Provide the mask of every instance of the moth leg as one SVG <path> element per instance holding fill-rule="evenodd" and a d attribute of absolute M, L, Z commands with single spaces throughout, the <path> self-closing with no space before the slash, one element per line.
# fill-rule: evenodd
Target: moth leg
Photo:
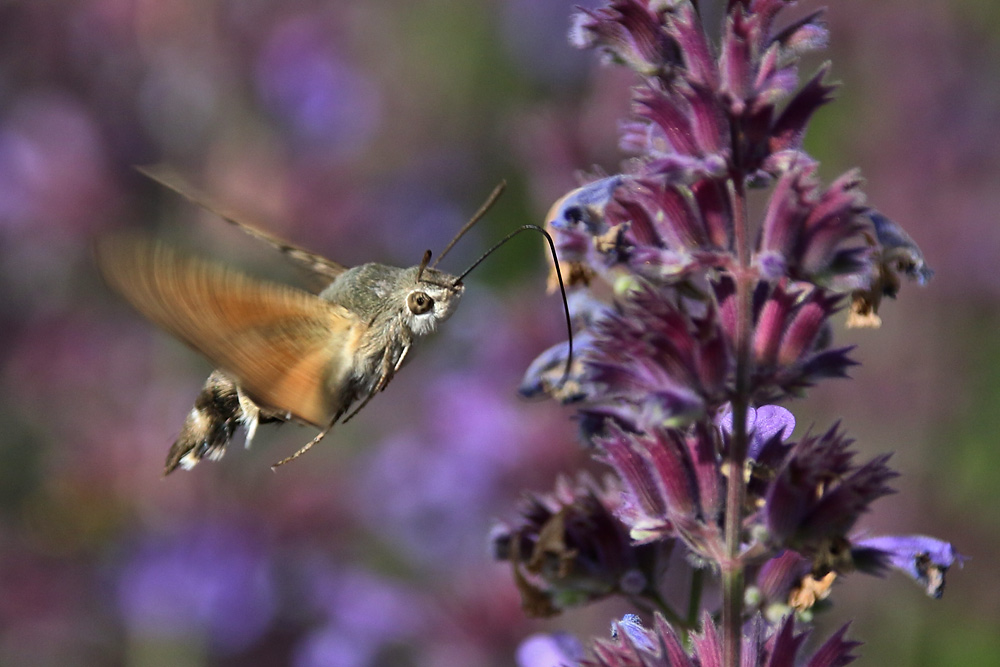
<path fill-rule="evenodd" d="M 407 354 L 410 346 L 406 345 L 402 350 L 399 357 L 394 364 L 387 350 L 382 359 L 382 370 L 379 380 L 373 388 L 356 409 L 343 419 L 343 422 L 347 422 L 357 414 L 376 394 L 385 389 L 392 377 L 401 365 Z M 319 434 L 292 455 L 281 460 L 271 466 L 273 470 L 299 457 L 323 439 L 330 431 L 341 415 L 337 414 Z"/>
<path fill-rule="evenodd" d="M 382 372 L 378 382 L 363 400 L 343 421 L 345 423 L 358 414 L 376 394 L 384 390 L 388 385 L 395 373 L 401 366 L 411 346 L 408 344 L 403 347 L 398 359 L 393 363 L 387 351 L 382 360 Z"/>
<path fill-rule="evenodd" d="M 398 372 L 407 356 L 408 352 L 410 348 L 410 345 L 405 345 L 398 359 L 393 368 L 393 373 Z M 382 386 L 381 390 L 384 390 L 385 386 Z M 388 384 L 388 380 L 386 380 L 386 385 Z"/>
<path fill-rule="evenodd" d="M 242 414 L 240 420 L 246 429 L 245 442 L 245 448 L 249 448 L 255 435 L 257 427 L 260 422 L 261 412 L 260 408 L 237 387 L 237 395 Z"/>
<path fill-rule="evenodd" d="M 338 419 L 335 416 L 321 432 L 305 445 L 293 454 L 279 461 L 271 466 L 272 471 L 275 471 L 278 467 L 296 459 L 306 452 L 323 439 L 330 431 Z"/>

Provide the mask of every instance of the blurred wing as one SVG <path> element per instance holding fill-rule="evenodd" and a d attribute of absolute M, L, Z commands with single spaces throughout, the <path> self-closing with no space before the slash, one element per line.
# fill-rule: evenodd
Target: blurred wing
<path fill-rule="evenodd" d="M 146 317 L 198 351 L 223 370 L 232 375 L 256 402 L 278 409 L 319 427 L 326 426 L 338 406 L 334 406 L 335 387 L 350 367 L 349 342 L 359 333 L 360 320 L 345 308 L 291 287 L 260 281 L 214 263 L 181 255 L 164 245 L 132 237 L 114 236 L 101 239 L 95 246 L 97 263 L 105 280 Z"/>
<path fill-rule="evenodd" d="M 345 271 L 347 267 L 301 248 L 260 230 L 248 223 L 240 220 L 237 214 L 227 210 L 186 182 L 177 174 L 170 169 L 136 166 L 137 171 L 243 231 L 252 237 L 269 245 L 291 258 L 310 271 L 326 279 L 322 287 Z"/>

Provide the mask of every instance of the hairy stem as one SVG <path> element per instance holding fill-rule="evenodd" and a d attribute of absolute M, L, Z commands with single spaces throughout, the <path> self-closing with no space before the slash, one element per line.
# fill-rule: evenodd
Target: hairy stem
<path fill-rule="evenodd" d="M 730 191 L 734 222 L 734 232 L 739 266 L 735 273 L 737 318 L 735 394 L 732 403 L 733 434 L 724 467 L 728 470 L 724 534 L 725 538 L 725 558 L 721 564 L 723 596 L 722 618 L 723 632 L 723 663 L 728 667 L 739 667 L 741 646 L 744 586 L 744 567 L 740 557 L 745 487 L 743 478 L 748 442 L 746 422 L 749 405 L 751 363 L 752 296 L 753 280 L 747 206 L 741 161 L 738 148 L 741 144 L 741 129 L 734 124 L 733 133 L 734 159 Z"/>

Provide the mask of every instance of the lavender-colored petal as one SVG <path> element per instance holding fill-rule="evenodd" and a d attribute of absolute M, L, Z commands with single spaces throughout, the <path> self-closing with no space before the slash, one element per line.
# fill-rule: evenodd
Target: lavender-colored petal
<path fill-rule="evenodd" d="M 752 449 L 759 443 L 758 449 L 767 441 L 775 437 L 789 437 L 794 430 L 796 422 L 793 414 L 784 407 L 776 405 L 765 405 L 756 409 L 753 431 Z"/>
<path fill-rule="evenodd" d="M 764 405 L 757 408 L 749 408 L 747 412 L 746 426 L 750 439 L 748 450 L 748 456 L 753 459 L 757 459 L 765 448 L 774 441 L 781 442 L 790 437 L 795 427 L 795 419 L 793 414 L 784 407 L 776 405 Z M 726 437 L 731 437 L 733 431 L 732 410 L 728 406 L 716 421 Z"/>
<path fill-rule="evenodd" d="M 924 587 L 928 595 L 939 599 L 943 594 L 946 572 L 955 562 L 961 567 L 966 557 L 958 553 L 950 543 L 931 537 L 919 535 L 907 536 L 883 536 L 856 541 L 854 547 L 864 549 L 874 549 L 884 553 L 890 566 L 908 575 Z"/>
<path fill-rule="evenodd" d="M 636 653 L 655 653 L 658 648 L 654 632 L 644 627 L 639 616 L 635 614 L 625 614 L 622 619 L 612 624 L 611 634 L 613 639 L 620 639 L 631 644 Z"/>
<path fill-rule="evenodd" d="M 592 381 L 585 376 L 583 361 L 593 343 L 593 334 L 586 330 L 574 336 L 573 362 L 567 371 L 567 363 L 569 356 L 569 341 L 556 344 L 544 351 L 530 364 L 523 377 L 518 392 L 527 399 L 542 395 L 549 395 L 564 404 L 578 403 L 595 395 L 597 390 Z"/>
<path fill-rule="evenodd" d="M 562 197 L 553 204 L 545 218 L 547 224 L 557 229 L 567 229 L 581 223 L 590 235 L 599 235 L 605 230 L 604 211 L 616 191 L 625 182 L 625 177 L 620 174 L 599 179 L 574 190 Z"/>
<path fill-rule="evenodd" d="M 899 272 L 922 285 L 926 284 L 933 275 L 933 271 L 926 265 L 922 252 L 913 239 L 904 231 L 900 225 L 877 211 L 869 210 L 867 214 L 875 230 L 883 259 L 883 262 L 893 267 Z"/>

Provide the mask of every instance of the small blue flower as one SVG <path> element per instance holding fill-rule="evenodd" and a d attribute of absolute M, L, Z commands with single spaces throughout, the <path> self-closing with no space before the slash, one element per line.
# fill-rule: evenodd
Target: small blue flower
<path fill-rule="evenodd" d="M 923 586 L 929 596 L 939 599 L 943 594 L 946 571 L 956 563 L 961 567 L 966 557 L 958 553 L 951 544 L 935 538 L 919 535 L 907 536 L 882 536 L 855 541 L 853 546 L 854 558 L 862 563 L 870 563 L 874 557 L 907 575 Z"/>

